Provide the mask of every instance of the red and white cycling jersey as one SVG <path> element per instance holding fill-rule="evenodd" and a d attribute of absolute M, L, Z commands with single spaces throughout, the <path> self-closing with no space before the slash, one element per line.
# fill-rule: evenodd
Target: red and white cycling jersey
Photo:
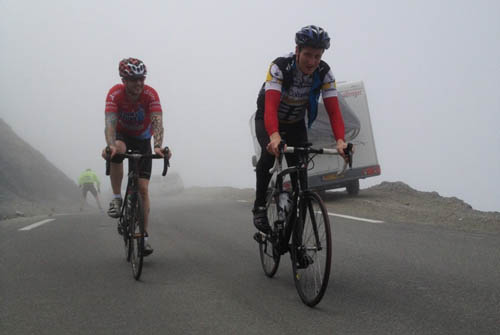
<path fill-rule="evenodd" d="M 293 69 L 293 80 L 289 88 L 285 90 L 282 86 L 284 78 L 283 74 L 278 65 L 272 63 L 267 74 L 265 85 L 265 91 L 274 90 L 281 92 L 281 99 L 278 110 L 278 117 L 280 121 L 295 121 L 304 119 L 309 101 L 309 96 L 313 83 L 313 76 L 303 74 L 297 67 Z M 323 99 L 337 96 L 335 77 L 330 69 L 325 76 L 321 85 L 321 92 Z M 292 52 L 285 57 L 296 57 Z"/>
<path fill-rule="evenodd" d="M 161 105 L 158 94 L 152 87 L 145 85 L 142 93 L 136 102 L 131 102 L 125 91 L 125 86 L 122 84 L 118 84 L 111 88 L 107 96 L 106 101 L 105 113 L 113 113 L 117 114 L 118 119 L 116 131 L 121 134 L 139 139 L 150 139 L 153 135 L 151 127 L 151 113 L 162 113 Z"/>

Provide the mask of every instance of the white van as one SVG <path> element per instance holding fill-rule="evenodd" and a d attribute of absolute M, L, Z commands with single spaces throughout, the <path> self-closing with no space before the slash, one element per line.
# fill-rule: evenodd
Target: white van
<path fill-rule="evenodd" d="M 341 175 L 336 174 L 343 169 L 344 162 L 340 156 L 319 155 L 314 158 L 314 164 L 310 165 L 312 169 L 308 171 L 309 181 L 309 187 L 317 191 L 346 187 L 348 194 L 357 195 L 359 191 L 359 179 L 377 176 L 381 174 L 381 169 L 378 162 L 365 89 L 362 81 L 337 84 L 337 89 L 339 93 L 339 102 L 345 125 L 345 140 L 354 144 L 354 152 L 352 169 L 348 169 Z M 335 148 L 335 140 L 333 136 L 328 116 L 320 99 L 317 118 L 308 132 L 308 138 L 314 147 Z M 256 155 L 251 158 L 254 168 L 260 155 L 260 148 L 255 133 L 254 113 L 250 120 L 250 124 L 254 147 Z"/>

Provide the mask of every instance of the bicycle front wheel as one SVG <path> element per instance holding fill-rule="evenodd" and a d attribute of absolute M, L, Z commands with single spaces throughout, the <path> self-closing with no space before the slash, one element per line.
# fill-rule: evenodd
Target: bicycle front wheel
<path fill-rule="evenodd" d="M 132 219 L 132 206 L 128 195 L 125 200 L 123 215 L 119 219 L 119 228 L 117 228 L 121 230 L 121 235 L 124 241 L 124 246 L 125 254 L 127 262 L 130 262 L 131 250 L 129 242 L 130 238 L 129 237 L 129 227 L 128 229 L 129 224 Z"/>
<path fill-rule="evenodd" d="M 280 254 L 276 249 L 271 239 L 271 236 L 262 236 L 259 244 L 259 248 L 260 258 L 263 270 L 266 276 L 272 278 L 275 274 L 279 266 L 280 260 Z M 274 228 L 274 223 L 278 220 L 277 203 L 278 197 L 273 195 L 271 191 L 267 195 L 273 198 L 268 199 L 267 214 L 268 220 L 271 226 Z"/>
<path fill-rule="evenodd" d="M 312 307 L 320 302 L 325 292 L 328 285 L 331 266 L 331 257 L 332 250 L 331 233 L 328 214 L 322 200 L 316 193 L 309 192 L 304 194 L 300 202 L 300 214 L 295 226 L 293 233 L 292 244 L 292 264 L 295 284 L 301 300 L 307 305 Z"/>
<path fill-rule="evenodd" d="M 144 211 L 142 199 L 140 194 L 135 194 L 135 201 L 132 207 L 132 212 L 131 219 L 129 223 L 129 248 L 130 260 L 132 268 L 133 275 L 136 280 L 139 280 L 142 270 L 144 253 L 143 255 L 144 243 Z"/>

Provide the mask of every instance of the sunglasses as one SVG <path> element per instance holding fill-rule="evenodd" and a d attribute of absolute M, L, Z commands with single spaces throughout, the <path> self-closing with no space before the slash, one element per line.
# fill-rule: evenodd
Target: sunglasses
<path fill-rule="evenodd" d="M 129 78 L 124 78 L 128 81 L 135 82 L 140 81 L 144 81 L 145 79 L 145 77 L 127 77 Z"/>

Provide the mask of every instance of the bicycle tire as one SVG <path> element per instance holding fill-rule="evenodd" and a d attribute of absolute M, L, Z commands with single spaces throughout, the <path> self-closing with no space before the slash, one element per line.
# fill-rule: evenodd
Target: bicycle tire
<path fill-rule="evenodd" d="M 299 295 L 304 304 L 312 307 L 320 302 L 328 286 L 331 265 L 332 249 L 331 232 L 328 213 L 321 198 L 315 192 L 307 192 L 303 196 L 300 202 L 300 214 L 292 233 L 292 250 L 291 254 L 294 279 L 295 285 Z"/>
<path fill-rule="evenodd" d="M 124 246 L 125 254 L 127 262 L 130 262 L 131 251 L 129 243 L 130 238 L 129 237 L 129 223 L 131 220 L 131 214 L 132 210 L 131 206 L 130 197 L 128 196 L 125 198 L 126 202 L 124 205 L 125 207 L 123 212 L 123 216 L 119 218 L 119 224 L 121 225 L 122 233 L 122 237 L 124 242 Z"/>
<path fill-rule="evenodd" d="M 135 196 L 135 201 L 132 201 L 132 212 L 131 219 L 129 223 L 129 239 L 130 261 L 132 268 L 133 275 L 136 280 L 139 280 L 142 272 L 144 253 L 143 255 L 144 243 L 144 212 L 143 203 L 141 195 L 138 192 Z"/>
<path fill-rule="evenodd" d="M 260 258 L 262 266 L 264 272 L 267 277 L 272 278 L 276 273 L 279 266 L 281 256 L 277 250 L 270 236 L 266 236 L 259 244 L 259 250 Z M 274 223 L 278 218 L 277 206 L 278 196 L 272 196 L 272 192 L 268 194 L 273 197 L 268 201 L 267 211 L 267 215 L 270 225 L 274 227 Z"/>

